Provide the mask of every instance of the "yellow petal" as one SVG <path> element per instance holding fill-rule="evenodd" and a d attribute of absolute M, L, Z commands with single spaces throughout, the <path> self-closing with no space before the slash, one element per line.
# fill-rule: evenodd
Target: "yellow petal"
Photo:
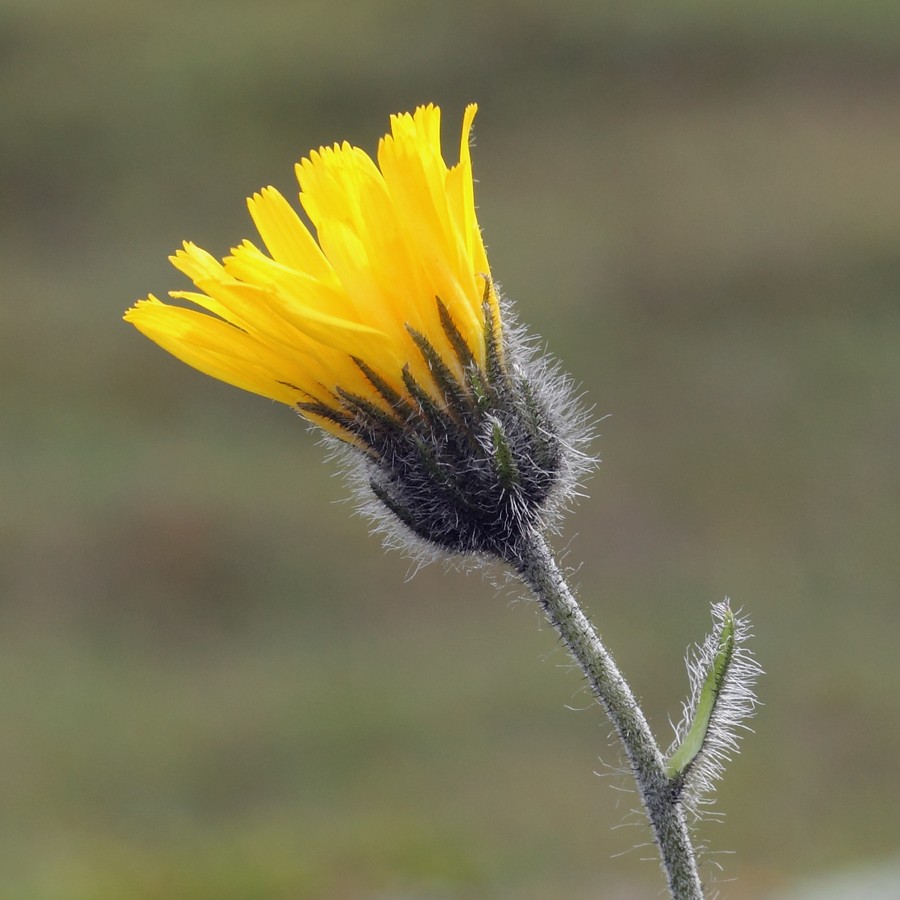
<path fill-rule="evenodd" d="M 146 336 L 182 361 L 206 374 L 235 386 L 291 405 L 304 398 L 301 386 L 290 387 L 284 383 L 294 372 L 279 371 L 279 360 L 267 349 L 233 326 L 202 313 L 165 304 L 152 295 L 140 301 L 125 313 L 125 318 Z"/>
<path fill-rule="evenodd" d="M 390 133 L 380 140 L 376 163 L 365 152 L 346 143 L 318 149 L 297 165 L 301 204 L 312 225 L 311 230 L 276 188 L 266 187 L 248 199 L 248 209 L 268 253 L 245 240 L 221 262 L 189 242 L 170 259 L 195 284 L 197 291 L 174 291 L 170 296 L 193 303 L 202 311 L 164 304 L 152 296 L 129 309 L 126 319 L 174 355 L 213 377 L 292 405 L 307 396 L 338 404 L 341 389 L 385 405 L 354 360 L 360 359 L 398 392 L 405 393 L 402 371 L 408 367 L 416 380 L 442 402 L 428 365 L 410 335 L 410 328 L 424 336 L 458 376 L 462 375 L 454 348 L 444 332 L 435 298 L 439 297 L 478 361 L 484 362 L 482 297 L 491 277 L 475 210 L 469 136 L 477 108 L 472 103 L 463 114 L 458 163 L 449 168 L 441 154 L 440 109 L 432 104 L 391 118 Z M 340 430 L 309 415 L 334 434 Z M 500 314 L 491 290 L 497 328 Z"/>
<path fill-rule="evenodd" d="M 268 187 L 253 195 L 248 201 L 248 208 L 263 241 L 275 260 L 304 273 L 314 279 L 326 283 L 333 279 L 330 265 L 316 242 L 300 218 L 284 197 L 274 187 Z"/>

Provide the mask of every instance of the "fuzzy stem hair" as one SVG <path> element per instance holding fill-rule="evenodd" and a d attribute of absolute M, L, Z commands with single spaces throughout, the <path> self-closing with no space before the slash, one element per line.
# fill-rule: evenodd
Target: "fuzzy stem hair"
<path fill-rule="evenodd" d="M 676 900 L 703 900 L 703 891 L 683 806 L 680 801 L 679 784 L 667 775 L 665 761 L 656 743 L 645 717 L 627 683 L 569 588 L 544 537 L 534 531 L 522 540 L 509 561 L 536 596 L 546 616 L 587 678 L 596 697 L 606 711 L 623 745 L 636 781 L 639 793 L 649 819 L 672 896 Z"/>

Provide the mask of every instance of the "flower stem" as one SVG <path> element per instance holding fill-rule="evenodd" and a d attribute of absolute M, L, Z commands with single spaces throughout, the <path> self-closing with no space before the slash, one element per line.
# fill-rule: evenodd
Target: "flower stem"
<path fill-rule="evenodd" d="M 543 536 L 535 532 L 522 542 L 508 560 L 538 599 L 547 617 L 586 676 L 597 698 L 606 711 L 622 742 L 636 780 L 639 793 L 651 824 L 673 900 L 703 900 L 703 891 L 680 797 L 680 783 L 666 774 L 665 763 L 644 715 L 627 683 L 569 588 L 555 561 L 552 551 Z"/>

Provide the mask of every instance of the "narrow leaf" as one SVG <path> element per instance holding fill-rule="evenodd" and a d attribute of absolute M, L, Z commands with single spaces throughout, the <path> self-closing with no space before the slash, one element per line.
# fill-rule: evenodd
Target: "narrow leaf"
<path fill-rule="evenodd" d="M 702 749 L 706 740 L 711 720 L 729 667 L 733 658 L 735 644 L 734 631 L 734 615 L 730 608 L 725 611 L 718 639 L 718 648 L 703 682 L 692 721 L 686 734 L 667 762 L 667 775 L 671 778 L 675 778 L 682 774 L 694 761 Z"/>

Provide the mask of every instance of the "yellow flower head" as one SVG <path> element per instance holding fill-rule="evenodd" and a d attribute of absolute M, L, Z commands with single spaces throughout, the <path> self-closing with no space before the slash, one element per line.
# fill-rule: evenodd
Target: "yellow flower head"
<path fill-rule="evenodd" d="M 346 143 L 312 153 L 297 166 L 301 203 L 316 237 L 275 188 L 265 188 L 249 200 L 250 213 L 268 253 L 246 240 L 221 262 L 189 242 L 171 260 L 200 290 L 171 292 L 173 297 L 200 309 L 164 303 L 152 295 L 126 312 L 125 319 L 178 358 L 211 376 L 292 406 L 351 448 L 348 455 L 376 499 L 368 508 L 393 526 L 399 520 L 429 548 L 515 559 L 515 547 L 531 530 L 544 526 L 573 488 L 587 458 L 580 451 L 579 416 L 573 416 L 566 383 L 543 361 L 535 360 L 515 328 L 501 328 L 501 314 L 475 212 L 469 137 L 476 106 L 465 109 L 458 163 L 448 168 L 441 154 L 439 108 L 431 106 L 391 118 L 391 132 L 380 140 L 376 164 L 365 152 Z"/>
<path fill-rule="evenodd" d="M 249 211 L 268 253 L 246 240 L 221 262 L 189 242 L 170 261 L 194 282 L 200 292 L 172 291 L 171 296 L 195 304 L 204 312 L 164 303 L 152 295 L 129 309 L 124 318 L 179 359 L 215 378 L 295 407 L 340 438 L 351 439 L 338 416 L 324 417 L 320 411 L 341 408 L 340 390 L 385 407 L 385 397 L 372 385 L 373 376 L 399 395 L 408 395 L 403 369 L 440 404 L 445 401 L 415 336 L 422 336 L 458 378 L 462 373 L 457 334 L 481 368 L 485 363 L 485 325 L 499 331 L 499 313 L 475 210 L 469 136 L 477 106 L 465 110 L 458 163 L 448 169 L 441 152 L 439 108 L 431 105 L 391 118 L 391 133 L 380 139 L 376 165 L 364 151 L 345 143 L 314 152 L 296 166 L 301 204 L 315 230 L 316 238 L 277 189 L 267 187 L 248 200 Z"/>

